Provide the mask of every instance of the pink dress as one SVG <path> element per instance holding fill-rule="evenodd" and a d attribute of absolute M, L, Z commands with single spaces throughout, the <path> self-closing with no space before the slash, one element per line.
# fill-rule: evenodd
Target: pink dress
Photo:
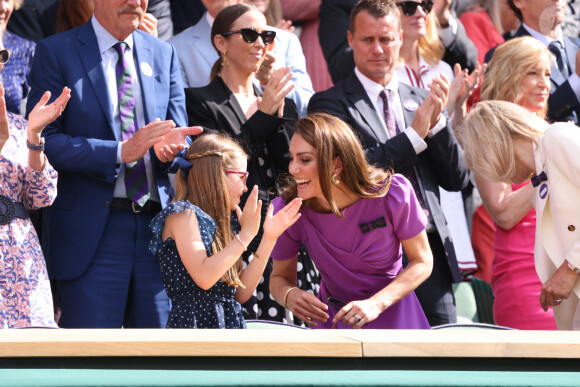
<path fill-rule="evenodd" d="M 0 328 L 35 327 L 56 327 L 50 285 L 44 259 L 37 235 L 30 219 L 15 218 L 10 224 L 0 225 Z M 22 117 L 9 113 L 10 137 L 0 152 L 0 177 L 2 182 L 0 193 L 13 201 L 22 202 L 27 209 L 36 209 L 51 205 L 56 196 L 57 172 L 50 166 L 45 158 L 45 168 L 41 173 L 28 166 L 28 150 L 26 146 L 26 134 L 27 122 Z"/>
<path fill-rule="evenodd" d="M 495 324 L 519 329 L 538 330 L 557 330 L 552 309 L 544 313 L 539 302 L 541 283 L 535 270 L 534 253 L 536 218 L 536 213 L 533 208 L 521 221 L 509 230 L 503 229 L 496 225 L 494 248 L 495 255 L 492 265 L 492 273 L 491 284 L 495 298 L 493 309 L 493 315 Z M 514 191 L 526 185 L 521 184 L 511 186 Z"/>

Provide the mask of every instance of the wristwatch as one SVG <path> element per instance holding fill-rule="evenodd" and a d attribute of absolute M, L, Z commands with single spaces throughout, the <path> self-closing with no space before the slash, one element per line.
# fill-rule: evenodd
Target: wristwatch
<path fill-rule="evenodd" d="M 567 265 L 569 269 L 570 269 L 576 273 L 580 275 L 580 268 L 577 267 L 572 264 L 567 260 L 566 261 Z"/>
<path fill-rule="evenodd" d="M 40 144 L 37 145 L 31 144 L 28 140 L 27 138 L 26 143 L 27 148 L 31 150 L 35 150 L 39 151 L 44 152 L 45 142 L 45 140 L 42 136 L 40 139 Z"/>

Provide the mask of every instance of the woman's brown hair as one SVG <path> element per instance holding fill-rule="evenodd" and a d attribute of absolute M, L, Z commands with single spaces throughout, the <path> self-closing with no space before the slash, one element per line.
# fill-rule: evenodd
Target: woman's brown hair
<path fill-rule="evenodd" d="M 240 158 L 247 159 L 247 155 L 235 141 L 223 134 L 205 134 L 196 139 L 189 148 L 185 157 L 192 165 L 186 180 L 181 171 L 177 173 L 175 182 L 176 186 L 174 201 L 186 200 L 199 207 L 211 217 L 216 223 L 216 231 L 212 247 L 214 253 L 223 249 L 234 237 L 231 230 L 230 217 L 230 200 L 225 180 L 226 176 L 224 171 L 229 168 Z M 243 286 L 239 278 L 242 271 L 242 261 L 240 257 L 236 262 L 224 275 L 221 279 L 231 286 Z"/>
<path fill-rule="evenodd" d="M 319 179 L 322 192 L 326 200 L 330 205 L 333 213 L 341 218 L 342 214 L 335 201 L 331 190 L 332 184 L 333 162 L 337 157 L 341 158 L 343 170 L 337 178 L 347 186 L 350 191 L 360 198 L 375 198 L 385 196 L 389 189 L 392 173 L 376 167 L 367 162 L 361 143 L 352 129 L 340 119 L 326 113 L 316 113 L 302 118 L 298 121 L 293 136 L 300 135 L 309 144 L 317 150 L 317 160 Z M 294 179 L 290 178 L 283 189 L 282 196 L 286 203 L 297 197 L 297 186 Z M 305 205 L 310 206 L 311 199 L 305 201 Z"/>

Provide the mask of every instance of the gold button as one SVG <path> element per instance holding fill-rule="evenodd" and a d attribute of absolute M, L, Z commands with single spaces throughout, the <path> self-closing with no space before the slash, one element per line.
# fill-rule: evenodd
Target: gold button
<path fill-rule="evenodd" d="M 573 225 L 569 225 L 568 228 L 569 231 L 575 231 L 575 226 Z"/>

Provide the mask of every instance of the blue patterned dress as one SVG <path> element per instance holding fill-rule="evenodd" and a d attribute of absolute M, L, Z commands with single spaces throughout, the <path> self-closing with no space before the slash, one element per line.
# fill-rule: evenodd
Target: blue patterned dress
<path fill-rule="evenodd" d="M 31 327 L 56 327 L 50 285 L 44 259 L 37 235 L 30 219 L 15 218 L 10 224 L 0 225 L 0 328 Z M 51 205 L 57 195 L 57 173 L 48 163 L 45 156 L 45 168 L 41 173 L 28 166 L 28 150 L 26 146 L 26 137 L 27 123 L 23 118 L 9 113 L 10 137 L 0 152 L 0 194 L 6 196 L 15 202 L 23 202 L 27 209 L 36 209 Z"/>
<path fill-rule="evenodd" d="M 35 43 L 20 37 L 9 31 L 5 31 L 2 41 L 5 48 L 11 51 L 11 55 L 9 60 L 4 66 L 0 75 L 5 89 L 5 95 L 7 111 L 14 113 L 19 114 L 23 98 L 27 97 L 29 87 L 27 83 L 27 79 L 31 66 L 35 50 Z"/>
<path fill-rule="evenodd" d="M 211 244 L 214 238 L 216 227 L 214 220 L 199 208 L 188 201 L 184 200 L 172 203 L 159 213 L 151 222 L 151 228 L 154 235 L 150 245 L 150 251 L 159 256 L 164 285 L 167 293 L 172 302 L 172 307 L 166 328 L 218 328 L 237 329 L 246 328 L 241 306 L 235 299 L 236 288 L 228 285 L 220 280 L 209 289 L 205 290 L 199 287 L 194 281 L 183 264 L 178 252 L 175 241 L 170 238 L 163 241 L 161 236 L 165 218 L 170 215 L 186 210 L 193 210 L 196 214 L 200 232 L 208 257 L 213 255 Z"/>

